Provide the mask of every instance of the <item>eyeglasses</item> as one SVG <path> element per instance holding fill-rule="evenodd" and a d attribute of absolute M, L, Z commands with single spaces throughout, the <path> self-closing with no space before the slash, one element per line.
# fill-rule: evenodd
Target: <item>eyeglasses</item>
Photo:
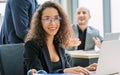
<path fill-rule="evenodd" d="M 58 23 L 60 23 L 61 17 L 49 18 L 51 17 L 44 17 L 46 18 L 42 19 L 46 24 L 52 23 L 50 22 L 53 21 L 57 24 Z"/>

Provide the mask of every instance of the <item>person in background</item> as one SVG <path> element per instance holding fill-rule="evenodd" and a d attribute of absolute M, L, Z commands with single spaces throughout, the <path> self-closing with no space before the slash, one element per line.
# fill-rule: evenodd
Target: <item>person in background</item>
<path fill-rule="evenodd" d="M 30 23 L 32 16 L 34 13 L 38 5 L 36 1 L 37 0 L 7 0 L 6 5 L 4 18 L 0 34 L 0 44 L 6 44 L 19 43 L 23 43 L 26 36 L 29 30 L 30 24 Z"/>
<path fill-rule="evenodd" d="M 62 7 L 58 3 L 51 1 L 46 1 L 44 4 L 39 7 L 38 8 L 33 17 L 31 22 L 31 26 L 30 31 L 28 34 L 28 35 L 25 40 L 25 44 L 24 59 L 24 67 L 25 67 L 24 71 L 26 74 L 29 70 L 31 75 L 32 75 L 36 73 L 40 70 L 42 70 L 48 73 L 74 73 L 78 74 L 82 73 L 86 75 L 90 74 L 89 73 L 89 70 L 96 70 L 96 64 L 93 64 L 85 68 L 79 66 L 75 67 L 71 67 L 66 58 L 65 51 L 65 49 L 68 45 L 68 43 L 67 43 L 69 39 L 74 38 L 73 34 L 73 30 L 67 15 L 65 13 Z"/>
<path fill-rule="evenodd" d="M 81 45 L 73 47 L 72 49 L 75 50 L 94 50 L 95 46 L 95 45 L 99 48 L 101 48 L 101 44 L 103 40 L 103 39 L 100 35 L 98 30 L 90 26 L 88 26 L 88 22 L 91 17 L 90 12 L 87 8 L 83 7 L 79 8 L 77 8 L 76 12 L 76 16 L 77 24 L 74 24 L 73 27 L 75 35 L 75 38 L 76 36 L 79 40 L 80 44 Z M 72 44 L 72 41 L 71 42 Z"/>

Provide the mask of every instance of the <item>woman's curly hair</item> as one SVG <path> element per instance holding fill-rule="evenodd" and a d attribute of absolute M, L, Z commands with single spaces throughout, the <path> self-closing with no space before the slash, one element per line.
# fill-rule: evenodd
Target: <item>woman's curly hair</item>
<path fill-rule="evenodd" d="M 43 5 L 42 5 L 38 7 L 38 8 L 34 14 L 31 22 L 30 30 L 25 40 L 25 41 L 29 41 L 27 40 L 32 39 L 38 42 L 40 46 L 44 45 L 45 44 L 47 39 L 46 34 L 46 33 L 43 28 L 42 25 L 41 19 L 43 12 L 46 8 L 55 8 L 58 12 L 59 16 L 63 19 L 60 20 L 60 27 L 57 33 L 54 38 L 54 44 L 58 44 L 56 45 L 67 47 L 67 43 L 72 36 L 73 38 L 73 31 L 72 26 L 70 22 L 68 17 L 61 6 L 61 5 L 56 2 L 50 1 L 45 2 Z"/>

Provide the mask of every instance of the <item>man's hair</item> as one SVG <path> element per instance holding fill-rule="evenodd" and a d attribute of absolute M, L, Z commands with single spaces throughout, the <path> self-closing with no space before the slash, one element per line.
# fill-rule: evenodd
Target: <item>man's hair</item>
<path fill-rule="evenodd" d="M 84 7 L 80 7 L 76 9 L 76 14 L 78 10 L 83 9 L 87 10 L 87 11 L 91 17 L 90 10 L 88 8 Z"/>

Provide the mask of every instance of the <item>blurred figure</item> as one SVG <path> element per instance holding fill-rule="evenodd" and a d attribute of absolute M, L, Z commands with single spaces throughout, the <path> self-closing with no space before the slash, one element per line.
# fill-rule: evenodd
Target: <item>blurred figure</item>
<path fill-rule="evenodd" d="M 96 64 L 93 64 L 85 68 L 79 66 L 75 67 L 71 67 L 68 62 L 66 58 L 65 52 L 65 48 L 69 45 L 66 44 L 68 40 L 72 37 L 74 37 L 73 34 L 73 30 L 69 20 L 67 16 L 60 5 L 58 3 L 50 1 L 48 1 L 41 5 L 35 13 L 32 19 L 30 32 L 29 32 L 27 37 L 25 41 L 24 61 L 25 69 L 25 73 L 29 72 L 32 75 L 37 73 L 41 70 L 46 72 L 49 73 L 74 73 L 79 74 L 81 73 L 87 75 L 89 74 L 89 71 L 87 70 L 96 70 Z"/>
<path fill-rule="evenodd" d="M 76 16 L 77 24 L 75 25 L 73 25 L 74 32 L 76 37 L 79 38 L 80 43 L 81 41 L 80 45 L 73 48 L 75 50 L 93 50 L 95 48 L 95 44 L 98 48 L 101 48 L 101 43 L 103 40 L 103 39 L 100 35 L 98 30 L 90 26 L 88 26 L 88 22 L 91 17 L 90 12 L 87 8 L 83 7 L 79 8 L 77 8 L 76 12 Z"/>
<path fill-rule="evenodd" d="M 28 33 L 31 19 L 33 14 L 35 11 L 38 5 L 37 4 L 36 0 L 7 0 L 6 5 L 4 18 L 0 34 L 0 44 L 6 44 L 19 43 L 23 43 L 27 33 Z"/>

